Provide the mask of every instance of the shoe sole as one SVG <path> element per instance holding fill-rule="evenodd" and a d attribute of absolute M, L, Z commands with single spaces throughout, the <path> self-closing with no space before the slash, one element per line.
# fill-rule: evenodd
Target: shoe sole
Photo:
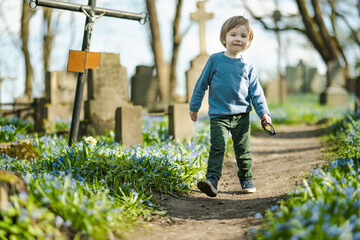
<path fill-rule="evenodd" d="M 246 194 L 252 193 L 255 193 L 256 192 L 256 188 L 251 188 L 249 189 L 245 189 L 241 191 Z"/>
<path fill-rule="evenodd" d="M 218 191 L 214 188 L 210 182 L 204 179 L 202 179 L 197 182 L 197 186 L 199 190 L 207 195 L 207 196 L 212 197 L 216 197 L 218 193 Z"/>

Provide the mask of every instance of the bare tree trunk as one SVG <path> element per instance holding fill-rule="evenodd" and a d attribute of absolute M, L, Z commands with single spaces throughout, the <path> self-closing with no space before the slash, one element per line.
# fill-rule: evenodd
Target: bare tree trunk
<path fill-rule="evenodd" d="M 173 23 L 173 44 L 172 57 L 170 67 L 170 87 L 171 101 L 175 101 L 177 96 L 176 92 L 177 78 L 177 62 L 179 53 L 179 49 L 182 38 L 182 37 L 179 31 L 180 26 L 181 14 L 183 0 L 177 0 L 175 17 Z"/>
<path fill-rule="evenodd" d="M 28 4 L 24 1 L 22 6 L 21 27 L 21 33 L 22 49 L 24 56 L 26 72 L 25 77 L 25 90 L 24 95 L 28 97 L 29 100 L 33 99 L 32 98 L 32 82 L 34 77 L 34 73 L 33 68 L 31 64 L 30 55 L 28 46 L 29 34 L 29 28 L 30 20 L 33 15 L 36 12 L 30 8 Z"/>
<path fill-rule="evenodd" d="M 160 34 L 160 28 L 157 16 L 155 0 L 146 0 L 147 9 L 149 14 L 151 18 L 150 25 L 152 39 L 151 44 L 154 54 L 155 65 L 158 79 L 159 83 L 160 101 L 163 103 L 168 103 L 169 99 L 169 83 L 168 79 L 169 79 L 167 67 L 164 60 L 162 44 Z"/>
<path fill-rule="evenodd" d="M 308 38 L 312 43 L 316 50 L 317 50 L 326 64 L 332 61 L 339 61 L 337 48 L 335 43 L 331 38 L 328 32 L 322 19 L 322 15 L 321 10 L 319 4 L 317 0 L 312 0 L 312 4 L 313 8 L 315 14 L 313 18 L 310 16 L 306 7 L 306 4 L 304 0 L 296 0 L 300 14 L 301 14 L 305 27 L 305 33 Z"/>
<path fill-rule="evenodd" d="M 43 54 L 44 80 L 46 77 L 46 75 L 49 70 L 52 46 L 54 37 L 54 33 L 51 28 L 52 16 L 53 10 L 50 8 L 43 8 Z"/>

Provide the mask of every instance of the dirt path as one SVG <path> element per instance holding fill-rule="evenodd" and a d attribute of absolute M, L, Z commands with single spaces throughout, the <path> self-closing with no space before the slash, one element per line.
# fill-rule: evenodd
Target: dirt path
<path fill-rule="evenodd" d="M 249 239 L 249 229 L 258 223 L 254 218 L 255 213 L 264 214 L 266 208 L 276 204 L 286 193 L 293 190 L 296 184 L 300 184 L 312 167 L 323 164 L 322 153 L 323 147 L 319 138 L 325 131 L 321 126 L 281 126 L 276 129 L 278 133 L 274 138 L 262 134 L 252 137 L 251 144 L 253 163 L 254 183 L 258 191 L 253 194 L 241 194 L 240 187 L 236 174 L 237 170 L 235 158 L 226 158 L 223 170 L 223 175 L 219 183 L 220 194 L 215 198 L 211 198 L 196 190 L 192 191 L 190 195 L 179 199 L 170 197 L 161 201 L 161 205 L 167 210 L 167 217 L 150 224 L 149 230 L 138 230 L 125 236 L 126 239 L 156 240 L 206 240 L 210 239 L 219 240 Z"/>

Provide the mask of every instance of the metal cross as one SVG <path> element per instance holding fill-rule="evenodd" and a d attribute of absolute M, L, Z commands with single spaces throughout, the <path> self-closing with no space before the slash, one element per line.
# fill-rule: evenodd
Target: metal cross
<path fill-rule="evenodd" d="M 148 19 L 148 16 L 146 12 L 140 14 L 101 8 L 96 7 L 96 0 L 88 0 L 88 5 L 84 5 L 65 2 L 56 1 L 52 0 L 30 0 L 30 7 L 35 8 L 33 7 L 40 6 L 47 7 L 66 10 L 73 11 L 82 12 L 86 15 L 86 19 L 83 38 L 82 49 L 87 54 L 89 50 L 93 25 L 96 19 L 102 16 L 107 16 L 111 17 L 122 18 L 130 20 L 138 20 L 141 24 L 145 24 Z M 71 126 L 69 140 L 69 144 L 70 146 L 77 141 L 79 127 L 79 123 L 81 108 L 83 93 L 87 73 L 87 69 L 84 69 L 84 71 L 78 73 L 77 83 L 74 103 Z"/>

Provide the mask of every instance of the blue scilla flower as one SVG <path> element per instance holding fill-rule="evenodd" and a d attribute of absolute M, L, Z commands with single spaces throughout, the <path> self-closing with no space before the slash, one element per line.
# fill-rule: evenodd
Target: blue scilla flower
<path fill-rule="evenodd" d="M 358 198 L 353 204 L 353 208 L 357 209 L 358 208 L 360 207 L 360 201 Z"/>
<path fill-rule="evenodd" d="M 278 210 L 279 208 L 279 206 L 278 205 L 274 205 L 272 206 L 268 209 L 272 212 L 274 212 Z"/>
<path fill-rule="evenodd" d="M 354 192 L 355 192 L 355 188 L 351 186 L 347 187 L 344 189 L 344 191 L 348 198 L 351 198 Z"/>
<path fill-rule="evenodd" d="M 258 212 L 259 213 L 255 213 L 254 218 L 254 219 L 258 220 L 263 218 L 263 215 L 262 214 Z"/>
<path fill-rule="evenodd" d="M 61 227 L 62 226 L 64 222 L 63 218 L 57 215 L 55 218 L 55 224 L 57 227 Z"/>
<path fill-rule="evenodd" d="M 0 131 L 2 132 L 6 132 L 10 134 L 13 134 L 15 132 L 16 128 L 12 125 L 3 125 L 5 126 L 1 126 Z"/>
<path fill-rule="evenodd" d="M 133 194 L 131 195 L 138 196 L 138 194 L 134 189 L 130 189 L 130 192 Z"/>

